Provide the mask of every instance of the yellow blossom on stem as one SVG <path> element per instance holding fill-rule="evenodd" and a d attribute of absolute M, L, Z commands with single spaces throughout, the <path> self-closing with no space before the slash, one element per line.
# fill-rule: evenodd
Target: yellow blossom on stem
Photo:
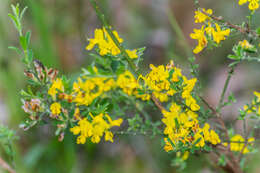
<path fill-rule="evenodd" d="M 244 138 L 241 135 L 237 134 L 235 135 L 230 139 L 231 141 L 230 145 L 230 149 L 231 151 L 242 152 L 244 154 L 248 153 L 249 151 L 248 147 L 246 146 L 244 146 L 246 142 Z M 251 145 L 250 143 L 252 143 L 255 139 L 252 137 L 248 139 L 247 143 L 249 144 L 246 145 Z"/>
<path fill-rule="evenodd" d="M 56 94 L 58 93 L 57 89 L 58 90 L 62 92 L 64 92 L 64 87 L 61 79 L 60 78 L 56 78 L 58 79 L 53 80 L 52 84 L 48 91 L 48 94 L 51 95 L 54 100 L 55 100 L 56 96 Z"/>
<path fill-rule="evenodd" d="M 248 0 L 249 2 L 248 8 L 252 11 L 253 11 L 259 8 L 259 0 Z"/>
<path fill-rule="evenodd" d="M 242 5 L 248 2 L 249 3 L 248 6 L 249 10 L 254 11 L 259 8 L 259 0 L 239 0 L 238 4 L 241 5 Z"/>
<path fill-rule="evenodd" d="M 239 5 L 242 5 L 248 2 L 248 0 L 239 0 Z"/>
<path fill-rule="evenodd" d="M 90 50 L 94 48 L 96 44 L 97 45 L 98 45 L 99 50 L 99 54 L 102 56 L 109 54 L 116 56 L 121 53 L 120 49 L 119 49 L 110 36 L 105 28 L 101 29 L 96 29 L 95 31 L 94 38 L 88 39 L 89 43 L 86 47 L 86 50 Z M 126 54 L 127 53 L 129 57 L 133 59 L 138 58 L 137 51 L 136 49 L 132 50 L 126 50 Z M 117 32 L 118 31 L 112 31 L 119 43 L 123 43 L 124 40 L 121 38 Z"/>
<path fill-rule="evenodd" d="M 134 90 L 136 90 L 138 86 L 138 85 L 137 81 L 133 75 L 130 71 L 125 71 L 125 72 L 119 75 L 117 80 L 117 84 L 126 94 L 131 95 L 133 94 Z"/>
<path fill-rule="evenodd" d="M 209 15 L 213 15 L 211 14 L 213 13 L 212 9 L 205 10 L 207 9 L 203 8 L 202 11 L 204 12 L 198 11 L 200 10 L 196 11 L 195 12 L 195 17 L 194 15 L 195 21 L 195 23 L 201 23 L 211 18 L 208 16 Z M 203 13 L 207 13 L 205 14 Z M 206 14 L 207 14 L 208 14 L 207 16 Z"/>
<path fill-rule="evenodd" d="M 125 72 L 119 75 L 117 81 L 117 86 L 121 88 L 123 91 L 125 93 L 129 95 L 133 95 L 137 98 L 139 98 L 145 101 L 150 99 L 150 94 L 142 93 L 141 95 L 138 91 L 138 89 L 142 90 L 142 87 L 135 78 L 133 74 L 129 71 L 125 71 Z M 139 76 L 139 79 L 143 77 L 141 76 Z"/>
<path fill-rule="evenodd" d="M 75 82 L 73 84 L 73 89 L 72 96 L 73 94 L 72 101 L 74 102 L 78 105 L 85 105 L 87 106 L 91 104 L 95 98 L 102 96 L 105 92 L 107 92 L 111 90 L 115 87 L 115 82 L 112 78 L 102 77 L 96 77 L 90 78 L 84 77 L 87 79 L 84 81 L 80 78 Z"/>
<path fill-rule="evenodd" d="M 230 32 L 230 29 L 222 30 L 221 30 L 220 26 L 216 23 L 215 22 L 216 30 L 212 33 L 214 41 L 218 44 L 223 40 L 227 39 L 224 37 L 229 36 Z"/>
<path fill-rule="evenodd" d="M 211 36 L 212 36 L 212 35 L 215 30 L 214 26 L 213 28 L 210 22 L 208 22 L 208 25 L 205 29 L 206 33 Z"/>
<path fill-rule="evenodd" d="M 204 147 L 205 143 L 205 141 L 203 137 L 200 133 L 196 133 L 194 136 L 194 143 L 196 143 L 195 146 L 198 147 Z"/>
<path fill-rule="evenodd" d="M 168 152 L 173 150 L 173 146 L 171 144 L 166 137 L 165 139 L 164 137 L 165 144 L 164 149 L 167 153 Z"/>
<path fill-rule="evenodd" d="M 50 109 L 52 114 L 55 115 L 59 115 L 61 112 L 61 107 L 60 103 L 56 102 L 52 104 L 51 103 Z"/>
<path fill-rule="evenodd" d="M 112 127 L 119 126 L 122 124 L 123 120 L 120 118 L 116 120 L 112 120 L 110 116 L 107 114 L 105 114 L 105 116 L 102 113 L 95 116 L 93 116 L 90 112 L 90 116 L 92 120 L 93 121 L 88 120 L 87 118 L 81 119 L 78 123 L 78 125 L 71 128 L 70 131 L 75 135 L 79 135 L 77 138 L 77 144 L 83 144 L 85 143 L 87 138 L 90 138 L 91 142 L 95 143 L 99 143 L 102 137 L 104 136 L 106 142 L 107 141 L 113 142 L 113 134 L 110 130 Z M 106 117 L 107 120 L 105 120 L 105 117 Z"/>
<path fill-rule="evenodd" d="M 188 159 L 189 157 L 189 152 L 187 151 L 185 151 L 182 157 L 182 161 L 183 159 L 184 161 Z"/>
<path fill-rule="evenodd" d="M 191 33 L 190 36 L 192 39 L 196 39 L 198 42 L 198 44 L 193 51 L 193 53 L 197 54 L 203 50 L 207 45 L 208 42 L 206 37 L 205 34 L 205 27 L 204 25 L 200 28 L 202 29 L 194 29 L 194 33 Z"/>
<path fill-rule="evenodd" d="M 74 119 L 79 120 L 80 118 L 80 109 L 78 108 L 76 108 L 74 112 Z"/>
<path fill-rule="evenodd" d="M 137 51 L 136 49 L 132 50 L 126 50 L 126 52 L 131 59 L 134 59 L 138 58 Z"/>

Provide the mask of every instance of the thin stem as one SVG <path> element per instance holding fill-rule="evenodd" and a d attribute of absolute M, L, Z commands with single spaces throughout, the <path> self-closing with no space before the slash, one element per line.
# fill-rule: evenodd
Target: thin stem
<path fill-rule="evenodd" d="M 213 16 L 215 15 L 210 15 L 207 13 L 199 9 L 200 11 L 201 12 L 206 15 L 208 16 L 212 19 L 225 25 L 238 31 L 241 33 L 246 34 L 250 34 L 254 36 L 255 38 L 259 38 L 259 36 L 255 31 L 251 30 L 248 28 L 244 28 L 231 23 L 232 22 L 226 21 L 222 18 L 224 17 L 218 16 L 220 17 Z"/>
<path fill-rule="evenodd" d="M 217 111 L 219 112 L 223 106 L 224 97 L 227 90 L 227 88 L 230 82 L 232 76 L 234 72 L 235 66 L 231 67 L 231 68 L 226 79 L 223 90 L 222 91 L 220 99 L 217 107 Z"/>

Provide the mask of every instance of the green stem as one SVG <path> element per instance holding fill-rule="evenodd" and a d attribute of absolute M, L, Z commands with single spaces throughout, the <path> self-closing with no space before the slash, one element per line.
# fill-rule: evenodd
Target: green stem
<path fill-rule="evenodd" d="M 96 13 L 103 26 L 106 30 L 113 41 L 119 49 L 130 66 L 134 73 L 135 71 L 136 75 L 139 75 L 139 71 L 138 73 L 137 68 L 136 66 L 131 59 L 124 48 L 119 42 L 116 37 L 113 33 L 110 26 L 107 21 L 103 13 L 102 13 L 95 0 L 90 0 L 90 2 L 95 10 Z"/>
<path fill-rule="evenodd" d="M 235 66 L 232 66 L 228 74 L 227 78 L 225 82 L 224 87 L 222 91 L 221 96 L 217 107 L 217 111 L 218 113 L 221 109 L 223 105 L 224 97 L 227 90 L 227 88 L 230 82 L 232 76 L 234 72 Z"/>

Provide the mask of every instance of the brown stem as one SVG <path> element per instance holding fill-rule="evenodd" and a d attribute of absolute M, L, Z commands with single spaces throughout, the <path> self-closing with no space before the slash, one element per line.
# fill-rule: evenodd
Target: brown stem
<path fill-rule="evenodd" d="M 219 16 L 219 17 L 213 15 L 209 15 L 209 14 L 201 10 L 199 11 L 206 15 L 213 19 L 213 20 L 223 23 L 225 25 L 230 27 L 231 28 L 235 29 L 240 32 L 244 34 L 252 34 L 254 37 L 259 38 L 259 36 L 256 32 L 252 30 L 248 27 L 244 28 L 231 23 L 232 22 L 226 21 L 222 18 L 224 17 Z"/>
<path fill-rule="evenodd" d="M 230 163 L 227 163 L 228 168 L 229 166 L 228 170 L 233 170 L 227 172 L 238 173 L 243 173 L 243 172 L 240 166 L 239 161 L 234 155 L 232 151 L 231 151 L 229 146 L 228 146 L 225 151 L 224 154 L 228 157 L 230 158 Z M 199 96 L 201 100 L 212 112 L 218 119 L 219 122 L 222 127 L 225 134 L 227 140 L 229 140 L 228 131 L 228 130 L 225 124 L 223 118 L 222 120 L 221 115 L 220 113 L 216 111 L 216 109 L 211 106 L 203 97 Z M 217 150 L 221 152 L 219 153 L 223 153 L 223 148 L 216 147 Z M 227 170 L 223 168 L 223 170 L 227 171 Z"/>
<path fill-rule="evenodd" d="M 12 168 L 11 167 L 11 166 L 0 157 L 0 165 L 2 168 L 10 173 L 16 173 L 14 169 Z"/>
<path fill-rule="evenodd" d="M 159 100 L 154 96 L 154 95 L 153 93 L 151 97 L 156 106 L 160 109 L 160 111 L 166 110 L 161 104 Z"/>

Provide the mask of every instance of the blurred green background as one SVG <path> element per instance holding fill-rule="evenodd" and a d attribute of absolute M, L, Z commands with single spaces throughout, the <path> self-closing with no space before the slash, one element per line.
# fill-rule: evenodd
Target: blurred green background
<path fill-rule="evenodd" d="M 48 126 L 37 126 L 26 132 L 19 128 L 19 123 L 25 119 L 27 115 L 22 111 L 19 91 L 27 86 L 23 74 L 23 67 L 17 54 L 7 47 L 13 45 L 18 46 L 18 36 L 7 14 L 11 11 L 10 4 L 19 2 L 22 7 L 27 6 L 29 7 L 24 19 L 24 30 L 32 30 L 32 45 L 36 57 L 49 67 L 56 67 L 61 72 L 70 76 L 80 73 L 81 69 L 93 60 L 85 49 L 88 37 L 92 37 L 95 28 L 101 27 L 88 0 L 75 0 L 71 1 L 61 0 L 0 0 L 0 122 L 15 130 L 20 138 L 15 144 L 16 155 L 13 163 L 18 173 L 61 173 L 93 172 L 100 173 L 126 173 L 130 172 L 147 173 L 171 173 L 176 172 L 175 168 L 170 166 L 173 156 L 163 151 L 160 136 L 153 139 L 141 136 L 116 136 L 114 144 L 107 143 L 76 145 L 75 140 L 70 133 L 66 134 L 63 142 L 58 142 L 53 129 Z M 194 9 L 193 0 L 98 0 L 99 4 L 109 18 L 110 22 L 125 40 L 129 48 L 147 47 L 142 68 L 147 69 L 149 64 L 164 64 L 172 60 L 188 74 L 188 66 L 187 59 L 191 49 L 196 43 L 188 37 L 194 27 L 198 27 L 193 21 Z M 226 58 L 231 52 L 232 45 L 245 37 L 236 33 L 223 43 L 222 47 L 204 51 L 196 57 L 196 62 L 200 64 L 200 72 L 204 95 L 213 106 L 217 103 L 227 74 L 227 64 L 231 62 Z M 259 64 L 251 63 L 244 63 L 237 68 L 228 90 L 233 92 L 237 99 L 237 103 L 224 109 L 225 121 L 231 121 L 235 119 L 238 113 L 238 108 L 249 101 L 254 90 L 260 91 L 260 82 L 259 78 L 260 72 Z M 216 15 L 220 15 L 234 23 L 241 23 L 249 12 L 246 7 L 239 7 L 236 0 L 221 0 L 215 1 L 205 0 L 200 2 L 203 7 L 212 8 Z M 182 172 L 211 172 L 211 166 L 207 161 L 211 158 L 192 156 L 187 163 L 187 168 Z M 255 154 L 250 161 L 249 172 L 260 172 L 257 166 L 260 156 Z M 173 24 L 175 18 L 182 30 L 187 42 L 179 37 Z M 260 26 L 260 15 L 259 9 L 253 19 L 253 26 Z M 235 124 L 238 134 L 241 126 L 240 122 Z"/>

